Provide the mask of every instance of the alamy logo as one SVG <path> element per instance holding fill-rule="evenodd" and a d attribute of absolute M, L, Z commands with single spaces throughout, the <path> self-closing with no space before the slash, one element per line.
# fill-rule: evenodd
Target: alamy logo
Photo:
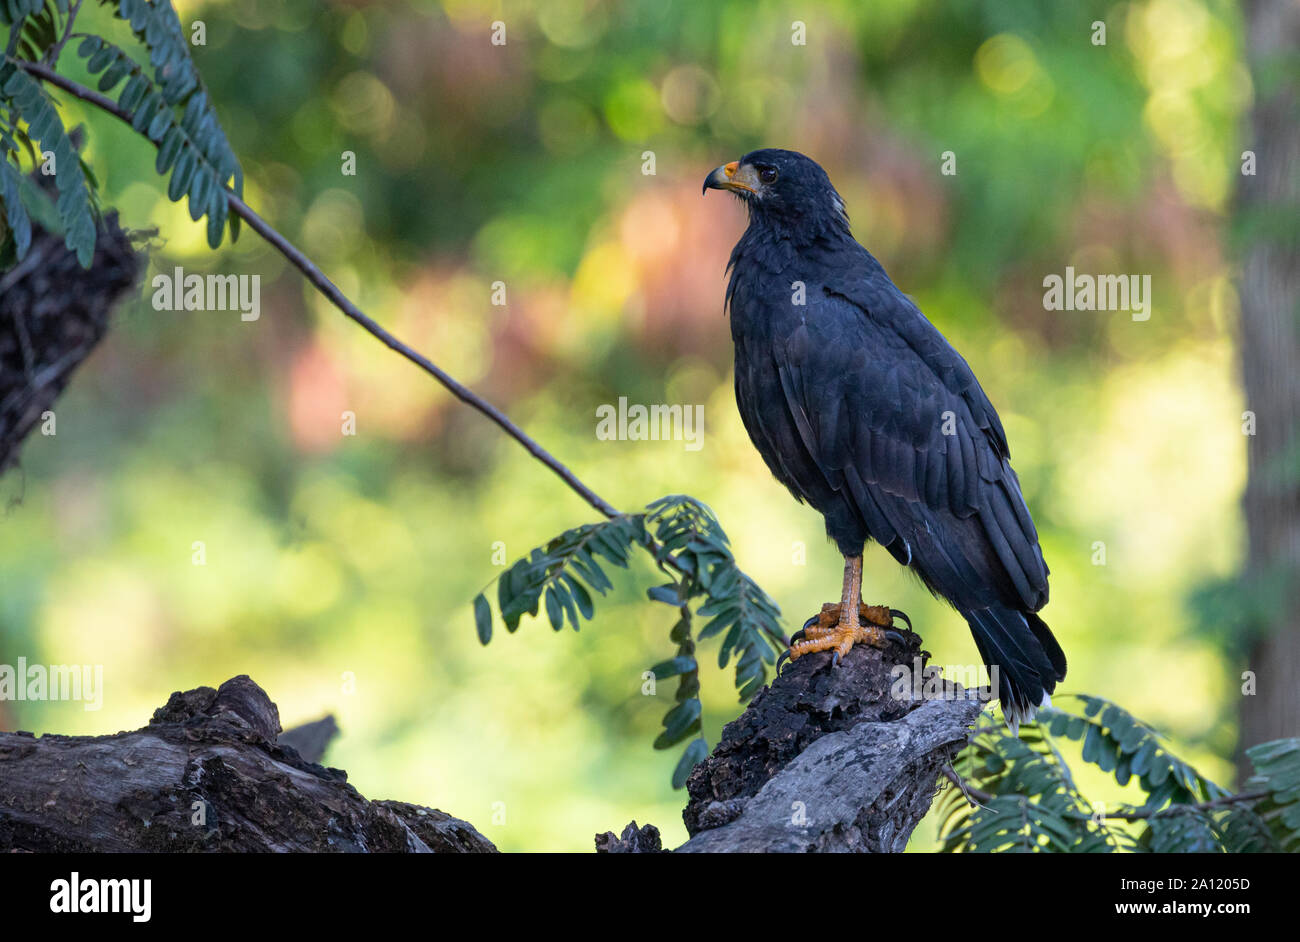
<path fill-rule="evenodd" d="M 602 441 L 652 441 L 669 440 L 684 441 L 686 450 L 699 451 L 703 444 L 704 405 L 678 405 L 656 404 L 648 407 L 641 404 L 629 405 L 626 397 L 619 397 L 617 408 L 612 404 L 601 404 L 596 411 L 597 422 L 596 437 Z"/>
<path fill-rule="evenodd" d="M 134 922 L 148 922 L 151 917 L 151 879 L 82 879 L 78 871 L 72 871 L 69 879 L 57 879 L 51 882 L 50 910 L 54 913 L 130 913 Z"/>
<path fill-rule="evenodd" d="M 98 711 L 102 706 L 103 684 L 103 665 L 54 665 L 28 664 L 25 657 L 18 657 L 16 665 L 0 664 L 0 700 L 27 701 L 84 701 L 85 711 Z"/>
<path fill-rule="evenodd" d="M 1088 311 L 1118 311 L 1131 312 L 1133 321 L 1147 321 L 1151 314 L 1151 275 L 1104 275 L 1076 274 L 1073 266 L 1067 266 L 1064 277 L 1051 273 L 1043 279 L 1044 294 L 1043 301 L 1045 310 Z"/>
<path fill-rule="evenodd" d="M 177 266 L 172 274 L 160 273 L 153 278 L 151 286 L 154 290 L 152 305 L 156 311 L 222 311 L 239 310 L 243 321 L 256 321 L 260 316 L 260 275 L 185 274 L 182 267 Z"/>
<path fill-rule="evenodd" d="M 998 664 L 987 668 L 988 683 L 982 683 L 985 670 L 982 665 L 949 665 L 942 667 L 923 664 L 921 657 L 915 657 L 911 665 L 894 665 L 890 672 L 891 685 L 890 692 L 892 698 L 899 701 L 932 700 L 975 700 L 986 703 L 997 695 L 993 692 L 998 688 L 1000 671 Z"/>

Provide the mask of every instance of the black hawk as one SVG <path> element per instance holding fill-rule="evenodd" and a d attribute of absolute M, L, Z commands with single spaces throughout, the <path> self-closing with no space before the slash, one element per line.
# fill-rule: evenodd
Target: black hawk
<path fill-rule="evenodd" d="M 726 297 L 735 349 L 735 388 L 738 408 L 749 435 L 776 479 L 825 516 L 826 531 L 845 558 L 842 597 L 796 634 L 790 658 L 833 649 L 836 662 L 858 642 L 881 647 L 898 611 L 861 604 L 862 555 L 867 539 L 874 540 L 966 618 L 1012 729 L 1032 718 L 1066 674 L 1066 656 L 1038 613 L 1048 600 L 1048 573 L 1035 528 L 1011 464 L 1003 424 L 966 362 L 851 234 L 845 206 L 822 167 L 801 153 L 765 148 L 713 170 L 703 187 L 735 192 L 748 206 L 749 225 L 731 253 Z"/>

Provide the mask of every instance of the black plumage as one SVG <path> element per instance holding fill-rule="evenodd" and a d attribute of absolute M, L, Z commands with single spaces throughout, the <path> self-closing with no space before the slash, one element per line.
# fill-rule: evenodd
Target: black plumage
<path fill-rule="evenodd" d="M 1048 600 L 1048 570 L 1014 470 L 1001 421 L 966 362 L 893 282 L 876 259 L 852 237 L 843 202 L 818 163 L 796 152 L 767 148 L 713 171 L 705 187 L 734 190 L 748 205 L 750 224 L 730 256 L 727 297 L 734 343 L 736 398 L 746 430 L 774 475 L 797 497 L 824 514 L 827 532 L 847 559 L 860 556 L 866 540 L 875 540 L 966 618 L 986 666 L 997 668 L 999 698 L 1013 728 L 1043 704 L 1067 671 L 1064 653 L 1037 613 Z"/>

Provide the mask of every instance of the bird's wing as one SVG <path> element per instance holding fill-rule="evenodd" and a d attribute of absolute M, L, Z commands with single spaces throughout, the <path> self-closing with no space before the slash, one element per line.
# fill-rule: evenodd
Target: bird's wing
<path fill-rule="evenodd" d="M 914 565 L 929 585 L 951 598 L 957 595 L 981 602 L 995 589 L 1006 602 L 1017 598 L 1032 611 L 1047 601 L 1047 573 L 1033 524 L 1011 467 L 1002 424 L 967 364 L 918 310 L 890 284 L 892 292 L 871 286 L 878 297 L 849 298 L 833 290 L 812 298 L 805 316 L 773 346 L 783 394 L 802 444 L 830 486 L 851 496 L 872 535 L 901 562 Z"/>

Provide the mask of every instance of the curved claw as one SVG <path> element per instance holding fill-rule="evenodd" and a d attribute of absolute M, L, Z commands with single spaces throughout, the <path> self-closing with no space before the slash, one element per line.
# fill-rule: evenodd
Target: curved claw
<path fill-rule="evenodd" d="M 902 621 L 906 624 L 909 631 L 914 631 L 909 617 L 903 612 L 896 609 L 890 609 L 890 614 L 891 618 Z"/>
<path fill-rule="evenodd" d="M 820 615 L 814 615 L 807 620 L 797 634 L 802 634 L 803 631 L 819 623 Z"/>
<path fill-rule="evenodd" d="M 832 668 L 835 668 L 840 664 L 841 656 L 838 650 L 833 651 Z"/>
<path fill-rule="evenodd" d="M 783 664 L 788 660 L 790 660 L 790 651 L 788 648 L 780 654 L 775 666 L 775 672 L 777 676 L 781 675 Z M 792 644 L 794 639 L 792 637 Z"/>
<path fill-rule="evenodd" d="M 886 629 L 881 632 L 883 636 L 893 641 L 900 646 L 905 648 L 907 645 L 907 640 L 903 635 L 896 631 L 891 629 Z"/>

